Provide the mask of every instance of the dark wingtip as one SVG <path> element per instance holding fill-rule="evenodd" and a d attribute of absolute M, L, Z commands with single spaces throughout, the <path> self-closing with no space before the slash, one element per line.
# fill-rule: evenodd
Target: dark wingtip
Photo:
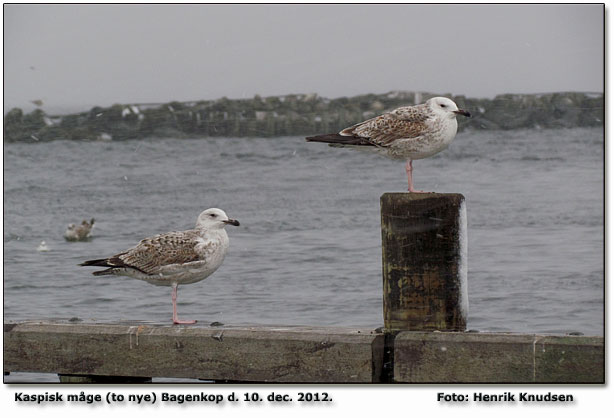
<path fill-rule="evenodd" d="M 331 134 L 327 134 L 312 136 L 306 137 L 305 140 L 309 142 L 326 142 L 328 141 L 332 139 L 330 138 L 335 138 L 340 135 L 333 133 L 329 133 Z"/>
<path fill-rule="evenodd" d="M 78 266 L 93 266 L 112 267 L 112 266 L 107 263 L 107 259 L 97 259 L 93 260 L 87 260 L 82 263 L 78 264 Z"/>
<path fill-rule="evenodd" d="M 109 268 L 107 269 L 93 272 L 92 275 L 97 276 L 109 275 L 113 275 L 113 268 Z"/>

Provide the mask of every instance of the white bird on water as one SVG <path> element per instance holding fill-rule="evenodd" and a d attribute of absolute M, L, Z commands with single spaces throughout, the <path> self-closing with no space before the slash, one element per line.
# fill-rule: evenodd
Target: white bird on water
<path fill-rule="evenodd" d="M 86 241 L 91 238 L 92 232 L 94 226 L 95 220 L 93 217 L 89 223 L 86 219 L 82 221 L 81 225 L 69 224 L 64 234 L 64 238 L 68 241 Z"/>
<path fill-rule="evenodd" d="M 346 128 L 338 133 L 321 135 L 305 138 L 311 142 L 323 142 L 339 146 L 348 146 L 372 149 L 390 158 L 406 160 L 406 169 L 409 192 L 425 193 L 414 189 L 412 174 L 413 170 L 412 161 L 418 159 L 427 158 L 445 149 L 453 140 L 457 131 L 456 115 L 471 116 L 469 112 L 458 108 L 454 101 L 444 97 L 434 97 L 419 105 L 401 107 L 376 117 Z"/>
<path fill-rule="evenodd" d="M 135 246 L 127 250 L 107 258 L 84 261 L 80 266 L 92 266 L 109 267 L 105 270 L 93 272 L 95 276 L 108 275 L 115 275 L 126 276 L 145 281 L 155 285 L 172 287 L 173 323 L 178 324 L 194 324 L 196 320 L 182 320 L 178 319 L 176 302 L 177 296 L 177 288 L 179 284 L 191 284 L 205 279 L 217 270 L 221 265 L 229 247 L 229 239 L 224 227 L 229 224 L 239 227 L 239 221 L 229 218 L 224 211 L 216 208 L 211 208 L 204 211 L 198 216 L 195 228 L 190 230 L 175 232 L 170 232 L 143 239 Z"/>

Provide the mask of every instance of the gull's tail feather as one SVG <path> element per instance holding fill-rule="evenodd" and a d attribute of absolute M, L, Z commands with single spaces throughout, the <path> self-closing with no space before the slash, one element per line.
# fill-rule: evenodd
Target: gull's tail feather
<path fill-rule="evenodd" d="M 92 273 L 94 276 L 113 275 L 114 275 L 113 270 L 114 272 L 114 268 L 110 268 L 103 270 L 94 272 Z"/>
<path fill-rule="evenodd" d="M 108 264 L 108 258 L 104 258 L 106 259 L 101 259 L 89 260 L 82 262 L 84 263 L 79 264 L 79 266 L 96 266 L 109 267 L 113 267 L 112 265 Z"/>
<path fill-rule="evenodd" d="M 79 264 L 79 266 L 89 266 L 110 267 L 104 270 L 93 272 L 92 274 L 96 276 L 107 275 L 114 275 L 113 271 L 115 267 L 111 264 L 109 264 L 109 258 L 103 259 L 97 259 L 84 261 L 83 263 Z"/>
<path fill-rule="evenodd" d="M 366 139 L 354 136 L 346 136 L 336 133 L 332 134 L 328 134 L 308 137 L 305 138 L 309 142 L 320 142 L 332 144 L 347 145 L 358 146 L 362 145 L 367 146 L 373 146 L 373 144 Z"/>
<path fill-rule="evenodd" d="M 123 269 L 131 269 L 136 270 L 142 273 L 148 274 L 140 268 L 136 266 L 125 263 L 120 256 L 127 254 L 124 252 L 105 259 L 96 259 L 84 261 L 83 263 L 79 264 L 79 266 L 87 266 L 108 267 L 108 269 L 95 272 L 91 273 L 97 276 L 104 275 L 114 275 L 116 271 Z"/>

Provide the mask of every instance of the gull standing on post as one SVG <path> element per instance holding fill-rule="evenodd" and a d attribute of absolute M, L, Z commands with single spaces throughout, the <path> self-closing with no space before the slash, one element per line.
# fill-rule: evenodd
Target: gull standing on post
<path fill-rule="evenodd" d="M 229 239 L 224 227 L 229 224 L 239 227 L 239 222 L 233 219 L 229 219 L 225 212 L 215 207 L 204 211 L 199 215 L 194 229 L 176 232 L 170 232 L 143 239 L 135 246 L 125 251 L 107 258 L 84 261 L 80 266 L 92 266 L 109 267 L 105 270 L 93 272 L 94 276 L 109 275 L 115 275 L 126 276 L 145 281 L 155 285 L 172 287 L 173 323 L 178 324 L 194 324 L 196 320 L 182 320 L 178 319 L 176 302 L 177 296 L 177 288 L 179 284 L 191 284 L 205 279 L 217 270 L 222 263 L 229 247 Z"/>
<path fill-rule="evenodd" d="M 401 107 L 376 117 L 346 128 L 336 134 L 327 134 L 305 138 L 311 142 L 324 142 L 339 146 L 348 146 L 374 150 L 390 158 L 406 160 L 406 169 L 409 192 L 425 193 L 414 189 L 412 175 L 413 170 L 412 161 L 418 159 L 427 158 L 445 149 L 453 140 L 457 131 L 456 115 L 471 116 L 469 112 L 458 108 L 454 101 L 444 97 L 435 97 L 430 99 L 423 104 Z"/>

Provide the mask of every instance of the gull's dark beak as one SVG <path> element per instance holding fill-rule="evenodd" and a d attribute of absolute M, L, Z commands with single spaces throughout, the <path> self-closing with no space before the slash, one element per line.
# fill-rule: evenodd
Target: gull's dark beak
<path fill-rule="evenodd" d="M 239 226 L 240 224 L 238 220 L 233 219 L 229 219 L 227 220 L 223 220 L 224 223 L 236 226 Z"/>
<path fill-rule="evenodd" d="M 452 112 L 458 115 L 462 115 L 467 117 L 471 117 L 471 113 L 465 110 L 459 109 L 455 111 Z"/>

